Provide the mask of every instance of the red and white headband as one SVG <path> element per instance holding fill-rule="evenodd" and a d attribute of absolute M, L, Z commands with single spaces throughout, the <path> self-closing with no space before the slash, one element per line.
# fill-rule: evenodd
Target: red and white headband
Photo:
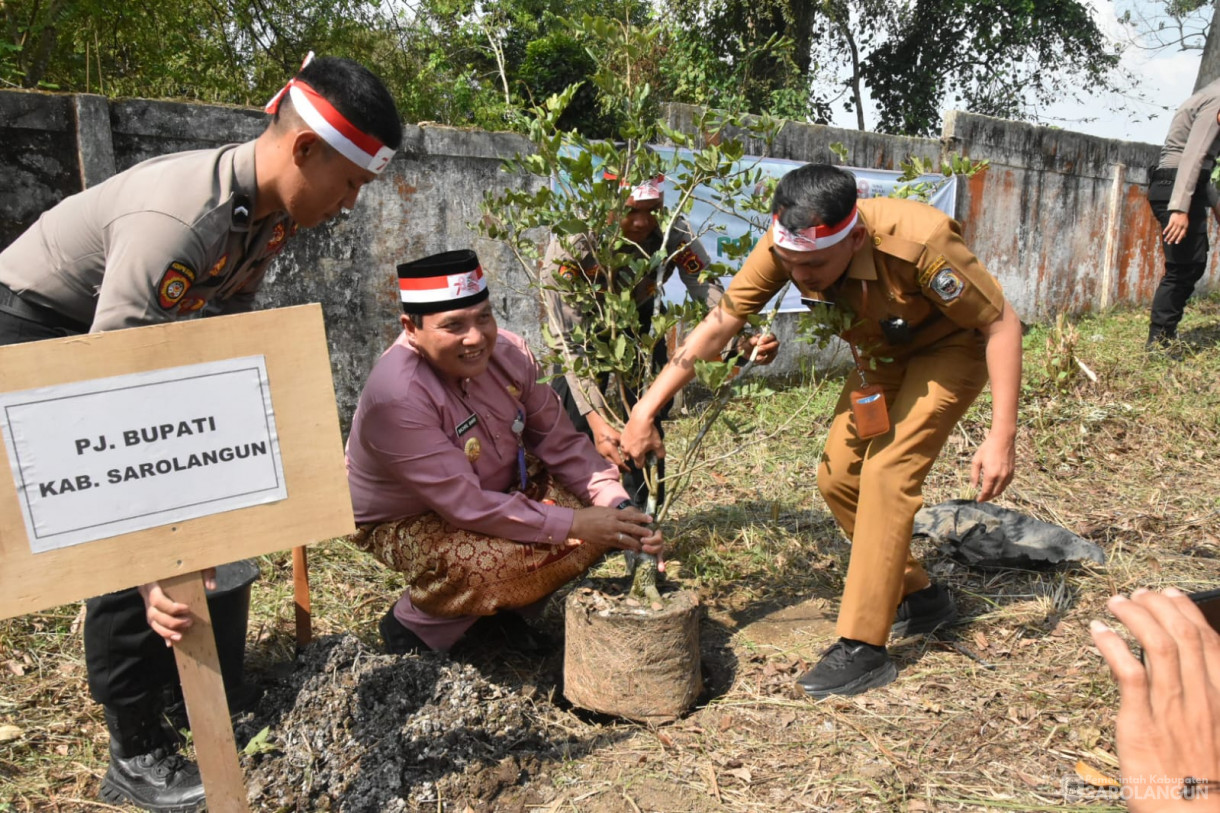
<path fill-rule="evenodd" d="M 380 174 L 394 157 L 395 150 L 386 146 L 379 140 L 356 127 L 306 82 L 294 77 L 266 104 L 265 111 L 271 114 L 276 113 L 285 95 L 289 96 L 296 111 L 310 128 L 330 146 L 358 166 L 375 174 Z M 302 64 L 302 69 L 312 61 L 314 54 L 311 50 Z"/>
<path fill-rule="evenodd" d="M 854 205 L 851 211 L 840 223 L 830 226 L 818 225 L 794 232 L 787 229 L 780 223 L 778 215 L 773 215 L 772 233 L 774 244 L 782 248 L 795 251 L 815 251 L 831 247 L 846 238 L 858 221 L 858 210 Z"/>
<path fill-rule="evenodd" d="M 665 180 L 664 174 L 659 174 L 653 178 L 648 179 L 633 187 L 630 197 L 638 203 L 643 201 L 664 199 L 662 185 Z M 603 171 L 603 177 L 607 180 L 618 180 L 618 175 L 610 171 Z M 626 187 L 627 183 L 622 183 L 620 187 Z"/>
<path fill-rule="evenodd" d="M 406 312 L 431 313 L 461 309 L 480 302 L 487 298 L 487 279 L 474 251 L 461 250 L 442 253 L 398 266 L 400 300 Z"/>

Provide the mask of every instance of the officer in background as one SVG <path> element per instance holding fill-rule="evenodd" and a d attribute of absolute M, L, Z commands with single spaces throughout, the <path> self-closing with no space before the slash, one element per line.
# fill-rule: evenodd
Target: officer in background
<path fill-rule="evenodd" d="M 885 646 L 889 637 L 929 632 L 957 618 L 954 603 L 946 590 L 936 585 L 909 552 L 914 515 L 922 505 L 922 483 L 955 425 L 990 378 L 993 400 L 991 430 L 973 458 L 972 475 L 982 501 L 998 496 L 1011 480 L 1015 463 L 1014 445 L 1021 362 L 1021 324 L 996 282 L 960 238 L 960 225 L 933 207 L 915 201 L 880 198 L 858 201 L 855 176 L 841 168 L 810 163 L 783 176 L 774 194 L 772 227 L 751 253 L 717 307 L 699 325 L 634 408 L 620 440 L 624 453 L 639 461 L 648 451 L 665 452 L 651 424 L 657 409 L 693 377 L 695 360 L 711 358 L 790 279 L 853 350 L 858 368 L 847 378 L 827 437 L 818 474 L 818 488 L 853 546 L 836 628 L 840 637 L 798 682 L 809 696 L 851 695 L 892 682 L 898 674 Z"/>
<path fill-rule="evenodd" d="M 1211 175 L 1220 146 L 1220 79 L 1207 85 L 1186 100 L 1174 115 L 1157 167 L 1151 170 L 1148 202 L 1162 228 L 1165 273 L 1155 292 L 1151 308 L 1150 327 L 1147 343 L 1149 348 L 1162 347 L 1177 338 L 1177 329 L 1187 302 L 1206 269 L 1209 254 L 1208 213 L 1211 209 L 1220 220 L 1217 190 L 1211 182 Z"/>
<path fill-rule="evenodd" d="M 554 347 L 572 366 L 572 360 L 584 354 L 585 349 L 571 339 L 575 328 L 582 325 L 590 332 L 598 330 L 600 317 L 596 310 L 583 313 L 576 298 L 565 291 L 567 286 L 590 284 L 610 293 L 620 277 L 631 274 L 627 264 L 634 259 L 646 259 L 663 250 L 666 259 L 662 273 L 635 280 L 630 293 L 638 314 L 638 335 L 650 334 L 656 308 L 663 307 L 661 288 L 676 271 L 692 299 L 712 310 L 723 296 L 723 286 L 716 277 L 707 278 L 710 256 L 685 217 L 677 216 L 666 233 L 658 220 L 664 205 L 664 176 L 659 175 L 632 186 L 619 222 L 624 245 L 617 252 L 624 266 L 609 274 L 598 265 L 594 247 L 585 233 L 566 238 L 552 235 L 542 262 L 542 297 Z M 618 411 L 633 404 L 637 395 L 632 387 L 627 390 L 629 403 L 623 406 L 615 394 L 606 402 L 610 380 L 582 376 L 570 369 L 552 383 L 575 427 L 593 440 L 599 453 L 620 468 L 623 485 L 637 506 L 644 507 L 648 492 L 642 471 L 625 460 L 619 448 Z M 743 338 L 737 352 L 747 356 L 759 342 L 758 363 L 767 364 L 774 359 L 779 344 L 771 335 Z M 661 340 L 654 348 L 651 372 L 659 371 L 668 360 L 667 343 Z M 668 404 L 658 416 L 658 432 L 664 435 L 659 422 L 667 418 Z M 607 181 L 620 181 L 616 173 L 608 170 L 602 174 Z M 657 476 L 665 477 L 662 463 Z"/>
<path fill-rule="evenodd" d="M 48 211 L 0 255 L 0 345 L 162 323 L 201 311 L 211 314 L 249 311 L 268 265 L 299 226 L 314 227 L 355 204 L 360 189 L 387 166 L 402 140 L 402 127 L 391 96 L 378 78 L 353 60 L 311 56 L 267 108 L 272 120 L 255 141 L 213 149 L 173 154 L 146 161 L 63 201 Z M 177 742 L 162 722 L 164 690 L 178 678 L 171 647 L 190 624 L 188 606 L 170 601 L 156 582 L 88 600 L 84 635 L 90 694 L 103 705 L 110 738 L 110 763 L 99 793 L 105 802 L 128 802 L 146 810 L 192 811 L 204 802 L 204 793 L 197 767 L 177 754 Z"/>

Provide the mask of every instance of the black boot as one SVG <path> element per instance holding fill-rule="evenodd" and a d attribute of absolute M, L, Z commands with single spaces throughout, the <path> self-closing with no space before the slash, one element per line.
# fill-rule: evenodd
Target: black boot
<path fill-rule="evenodd" d="M 156 813 L 196 813 L 205 802 L 204 789 L 197 766 L 177 753 L 173 736 L 162 726 L 159 712 L 148 710 L 121 710 L 104 707 L 105 718 L 110 735 L 110 763 L 99 793 L 101 800 L 112 803 L 128 803 L 138 808 Z"/>

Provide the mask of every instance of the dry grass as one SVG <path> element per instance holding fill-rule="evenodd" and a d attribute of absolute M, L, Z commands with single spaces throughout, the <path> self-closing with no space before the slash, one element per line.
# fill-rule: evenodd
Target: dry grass
<path fill-rule="evenodd" d="M 1061 784 L 1080 760 L 1113 774 L 1116 691 L 1088 636 L 1087 621 L 1103 615 L 1107 596 L 1139 586 L 1220 587 L 1220 465 L 1213 451 L 1220 440 L 1220 300 L 1191 303 L 1177 359 L 1144 355 L 1145 313 L 1121 312 L 1032 331 L 1028 336 L 1016 480 L 1001 502 L 1079 533 L 1106 549 L 1106 566 L 1044 572 L 973 572 L 927 550 L 928 567 L 956 594 L 965 621 L 940 639 L 908 639 L 892 648 L 901 670 L 897 683 L 855 698 L 809 702 L 791 684 L 830 640 L 827 627 L 790 625 L 787 634 L 762 636 L 758 623 L 806 601 L 833 616 L 849 552 L 815 491 L 814 472 L 835 385 L 819 393 L 800 385 L 730 411 L 744 434 L 761 437 L 805 409 L 784 431 L 700 471 L 670 530 L 676 576 L 701 590 L 709 611 L 703 634 L 711 696 L 690 717 L 655 730 L 581 716 L 561 706 L 547 706 L 552 722 L 604 738 L 589 752 L 552 765 L 535 781 L 549 811 L 822 810 L 1105 810 L 1107 803 L 1066 800 Z M 92 800 L 105 765 L 106 737 L 100 713 L 85 691 L 77 605 L 0 622 L 0 724 L 20 731 L 0 745 L 0 811 L 113 810 Z M 374 642 L 376 620 L 400 586 L 393 574 L 339 542 L 311 548 L 316 632 L 351 631 Z M 284 668 L 293 655 L 290 559 L 266 556 L 253 598 L 248 671 L 254 675 Z M 965 419 L 934 469 L 924 495 L 929 503 L 967 495 L 969 458 L 985 430 L 990 404 L 984 396 Z M 553 676 L 518 665 L 486 664 L 501 681 L 555 686 Z M 709 440 L 712 455 L 728 453 L 734 442 L 725 428 Z M 693 419 L 677 421 L 671 439 L 693 432 Z M 1098 381 L 1063 357 L 1079 358 Z"/>

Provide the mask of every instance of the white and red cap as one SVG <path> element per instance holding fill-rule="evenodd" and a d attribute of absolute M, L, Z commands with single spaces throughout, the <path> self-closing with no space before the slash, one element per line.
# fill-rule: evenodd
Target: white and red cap
<path fill-rule="evenodd" d="M 840 242 L 847 237 L 858 221 L 858 209 L 854 205 L 851 211 L 841 222 L 830 226 L 818 225 L 797 231 L 788 230 L 780 223 L 778 215 L 773 215 L 772 236 L 775 245 L 789 250 L 806 252 L 828 248 Z"/>
<path fill-rule="evenodd" d="M 663 190 L 662 185 L 665 180 L 664 174 L 659 174 L 654 177 L 646 180 L 633 187 L 630 197 L 638 203 L 643 201 L 663 199 Z M 618 180 L 618 175 L 612 171 L 604 170 L 603 177 L 607 180 Z M 622 182 L 619 187 L 626 187 L 628 183 Z"/>
<path fill-rule="evenodd" d="M 354 125 L 328 101 L 306 82 L 294 76 L 265 106 L 266 113 L 275 114 L 286 94 L 291 99 L 293 107 L 307 125 L 334 149 L 361 168 L 377 174 L 382 172 L 394 156 L 395 150 L 383 144 L 379 139 L 362 131 Z M 311 50 L 302 64 L 302 70 L 313 60 L 314 54 Z"/>
<path fill-rule="evenodd" d="M 404 311 L 410 313 L 427 314 L 461 309 L 480 303 L 489 297 L 486 278 L 475 251 L 466 249 L 440 253 L 397 266 L 400 298 Z"/>

